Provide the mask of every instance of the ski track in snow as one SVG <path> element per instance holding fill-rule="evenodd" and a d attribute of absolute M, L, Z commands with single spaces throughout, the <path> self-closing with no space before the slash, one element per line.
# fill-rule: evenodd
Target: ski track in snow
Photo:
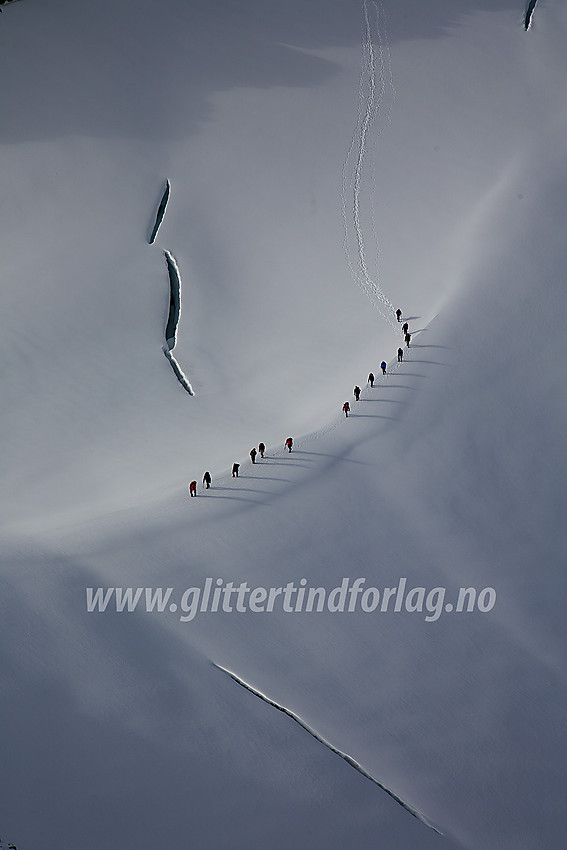
<path fill-rule="evenodd" d="M 170 363 L 177 378 L 186 391 L 193 396 L 194 391 L 188 379 L 184 374 L 172 353 L 177 341 L 177 332 L 181 311 L 181 279 L 179 269 L 176 261 L 172 254 L 167 249 L 164 253 L 167 263 L 170 285 L 170 304 L 167 324 L 165 331 L 166 344 L 163 348 L 164 353 Z"/>
<path fill-rule="evenodd" d="M 169 198 L 171 186 L 169 180 L 166 180 L 166 186 L 164 191 L 157 211 L 154 225 L 149 240 L 149 244 L 153 244 L 165 215 L 167 205 Z"/>
<path fill-rule="evenodd" d="M 342 207 L 345 232 L 344 243 L 348 266 L 355 281 L 363 290 L 384 318 L 394 327 L 393 314 L 395 307 L 379 285 L 377 270 L 373 281 L 368 267 L 361 208 L 361 188 L 366 154 L 371 142 L 373 152 L 378 138 L 390 122 L 392 105 L 395 95 L 390 56 L 380 19 L 386 17 L 383 8 L 373 0 L 373 4 L 376 14 L 376 27 L 378 35 L 378 61 L 368 11 L 368 2 L 364 0 L 364 34 L 362 46 L 362 64 L 359 91 L 359 101 L 357 119 L 350 146 L 343 166 L 342 185 Z M 386 91 L 386 78 L 389 83 L 392 99 L 383 123 L 376 135 L 369 137 L 376 119 L 380 115 Z M 370 188 L 371 206 L 372 242 L 378 246 L 374 211 L 374 167 L 372 167 Z M 347 214 L 347 197 L 350 184 L 352 193 L 352 223 Z M 349 246 L 349 242 L 354 242 L 357 260 L 355 269 Z M 356 157 L 351 171 L 351 161 L 356 148 Z M 388 307 L 388 313 L 384 312 L 383 307 Z"/>
<path fill-rule="evenodd" d="M 212 661 L 215 667 L 223 672 L 244 688 L 269 705 L 275 708 L 292 719 L 315 739 L 344 760 L 358 772 L 386 793 L 408 812 L 427 826 L 441 835 L 440 831 L 428 821 L 424 815 L 402 799 L 394 792 L 369 773 L 364 767 L 351 756 L 337 748 L 321 736 L 294 712 L 271 699 L 226 668 Z"/>
<path fill-rule="evenodd" d="M 526 32 L 530 29 L 532 21 L 532 17 L 536 6 L 537 0 L 530 0 L 527 7 L 524 20 L 524 26 Z"/>
<path fill-rule="evenodd" d="M 382 103 L 389 90 L 389 101 L 382 124 L 378 128 L 373 137 L 370 153 L 371 174 L 370 179 L 371 194 L 370 201 L 370 209 L 372 241 L 374 250 L 374 267 L 378 276 L 381 261 L 380 252 L 380 241 L 378 237 L 376 206 L 376 157 L 379 138 L 391 123 L 392 110 L 396 99 L 396 92 L 392 69 L 391 54 L 387 37 L 386 22 L 386 12 L 382 4 L 379 4 L 374 0 L 374 6 L 376 10 L 376 28 L 379 50 L 380 89 Z"/>
<path fill-rule="evenodd" d="M 342 179 L 342 210 L 344 230 L 344 238 L 343 243 L 348 267 L 351 273 L 352 279 L 364 289 L 363 285 L 354 266 L 349 247 L 350 232 L 349 231 L 349 223 L 347 211 L 347 199 L 349 179 L 348 169 L 351 158 L 356 144 L 358 128 L 362 120 L 364 101 L 365 59 L 364 48 L 361 53 L 361 68 L 359 86 L 359 101 L 355 128 L 353 132 L 349 149 L 345 160 L 343 164 Z"/>

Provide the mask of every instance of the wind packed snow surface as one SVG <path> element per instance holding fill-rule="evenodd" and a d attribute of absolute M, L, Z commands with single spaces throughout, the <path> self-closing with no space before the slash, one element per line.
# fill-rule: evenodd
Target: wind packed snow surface
<path fill-rule="evenodd" d="M 565 511 L 567 402 L 564 384 L 567 185 L 566 8 L 554 0 L 528 8 L 516 0 L 343 2 L 139 3 L 100 1 L 94 9 L 66 0 L 40 3 L 5 3 L 0 19 L 1 99 L 3 512 L 1 833 L 7 846 L 53 850 L 172 847 L 554 850 L 565 845 Z M 150 246 L 148 237 L 165 174 L 173 189 Z M 163 355 L 174 348 L 195 395 L 186 392 Z M 173 304 L 172 267 L 183 281 L 182 312 Z M 251 464 L 248 452 L 262 440 L 267 450 Z M 197 498 L 188 499 L 187 483 L 197 480 Z"/>

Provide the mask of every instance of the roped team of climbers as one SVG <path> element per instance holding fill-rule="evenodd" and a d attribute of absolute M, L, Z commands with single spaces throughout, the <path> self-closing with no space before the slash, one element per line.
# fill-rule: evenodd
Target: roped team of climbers
<path fill-rule="evenodd" d="M 408 348 L 410 347 L 411 335 L 409 331 L 409 324 L 406 320 L 402 325 L 402 332 L 404 336 L 404 340 Z M 360 399 L 361 389 L 357 384 L 352 392 L 357 403 Z M 404 348 L 399 347 L 397 351 L 397 362 L 403 362 Z M 342 410 L 347 418 L 350 411 L 350 404 L 347 400 L 343 405 Z M 374 374 L 370 372 L 368 376 L 368 383 L 373 389 L 375 378 Z M 383 375 L 387 375 L 387 363 L 384 359 L 380 365 Z M 401 323 L 402 319 L 402 310 L 398 308 L 395 312 L 397 321 Z"/>
<path fill-rule="evenodd" d="M 264 443 L 260 442 L 257 450 L 255 446 L 249 452 L 252 464 L 256 464 L 256 458 L 259 453 L 263 460 L 266 448 Z M 402 326 L 402 332 L 404 336 L 404 340 L 408 348 L 410 347 L 411 335 L 409 331 L 409 325 L 406 320 Z M 197 480 L 192 480 L 189 485 L 189 491 L 190 497 L 197 497 Z M 206 489 L 209 489 L 212 481 L 210 472 L 206 471 L 203 477 L 203 483 Z M 283 445 L 291 454 L 293 446 L 293 441 L 292 437 L 288 437 Z M 232 467 L 232 477 L 238 479 L 240 464 L 235 462 Z M 356 384 L 353 393 L 356 402 L 360 401 L 361 388 Z M 343 405 L 342 410 L 347 418 L 351 410 L 349 401 L 345 401 Z M 403 362 L 403 348 L 399 347 L 397 351 L 397 362 Z M 370 372 L 368 376 L 368 383 L 373 389 L 375 378 L 373 372 Z M 383 375 L 387 375 L 387 363 L 383 360 L 380 365 Z M 398 308 L 395 313 L 398 322 L 402 321 L 402 310 Z"/>
<path fill-rule="evenodd" d="M 249 452 L 252 464 L 256 464 L 256 456 L 259 454 L 262 459 L 267 448 L 264 443 L 260 442 L 257 450 L 254 446 Z M 189 484 L 188 488 L 190 497 L 197 497 L 197 481 L 193 480 Z M 210 472 L 206 471 L 203 476 L 203 484 L 207 490 L 211 487 L 212 479 Z M 233 478 L 239 478 L 240 463 L 235 462 L 232 466 L 231 473 Z M 283 446 L 291 453 L 293 446 L 293 441 L 292 437 L 288 437 Z"/>

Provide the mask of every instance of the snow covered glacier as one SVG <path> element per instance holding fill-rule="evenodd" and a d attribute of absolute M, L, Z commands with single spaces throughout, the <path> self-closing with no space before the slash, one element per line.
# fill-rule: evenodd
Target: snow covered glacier
<path fill-rule="evenodd" d="M 566 212 L 565 8 L 555 0 L 530 8 L 516 0 L 416 0 L 206 3 L 35 3 L 23 0 L 2 6 L 1 168 L 3 525 L 2 544 L 2 839 L 20 848 L 194 847 L 560 849 L 565 841 L 565 496 L 564 282 Z M 164 251 L 190 285 L 190 306 L 179 319 Z M 190 364 L 191 395 L 181 389 L 164 357 L 164 330 L 180 364 Z M 165 174 L 173 189 L 152 241 L 148 228 Z M 401 307 L 413 337 L 407 348 L 393 310 Z M 268 448 L 253 466 L 247 453 L 262 440 Z M 188 499 L 187 482 L 198 480 L 198 499 Z M 205 468 L 213 475 L 209 491 L 200 486 Z"/>

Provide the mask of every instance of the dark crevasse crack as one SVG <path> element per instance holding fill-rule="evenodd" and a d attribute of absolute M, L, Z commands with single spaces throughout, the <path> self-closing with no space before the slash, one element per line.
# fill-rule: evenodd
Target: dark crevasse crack
<path fill-rule="evenodd" d="M 168 270 L 170 285 L 170 301 L 168 317 L 165 333 L 165 338 L 169 351 L 172 351 L 176 344 L 177 330 L 179 322 L 181 307 L 181 283 L 179 269 L 176 261 L 169 251 L 164 251 Z"/>
<path fill-rule="evenodd" d="M 439 834 L 443 834 L 429 822 L 423 814 L 407 803 L 368 772 L 363 766 L 350 756 L 335 747 L 321 736 L 291 710 L 277 703 L 244 681 L 234 673 L 218 664 L 212 662 L 216 668 L 230 676 L 234 681 L 269 705 L 280 711 L 292 719 L 313 737 L 331 751 L 342 758 L 352 767 L 390 796 L 409 813 Z"/>
<path fill-rule="evenodd" d="M 157 212 L 154 226 L 149 239 L 149 244 L 153 244 L 157 235 L 160 226 L 163 220 L 165 213 L 170 193 L 170 184 L 169 180 L 166 180 L 166 186 L 161 199 Z"/>
<path fill-rule="evenodd" d="M 530 0 L 527 7 L 524 20 L 524 27 L 526 31 L 530 28 L 533 14 L 537 1 L 538 0 Z"/>
<path fill-rule="evenodd" d="M 177 341 L 177 332 L 181 310 L 181 282 L 179 270 L 176 260 L 170 252 L 164 251 L 167 265 L 170 285 L 170 300 L 168 318 L 165 331 L 165 336 L 166 344 L 163 348 L 164 353 L 170 363 L 177 378 L 186 391 L 191 395 L 195 395 L 192 387 L 172 353 Z"/>

